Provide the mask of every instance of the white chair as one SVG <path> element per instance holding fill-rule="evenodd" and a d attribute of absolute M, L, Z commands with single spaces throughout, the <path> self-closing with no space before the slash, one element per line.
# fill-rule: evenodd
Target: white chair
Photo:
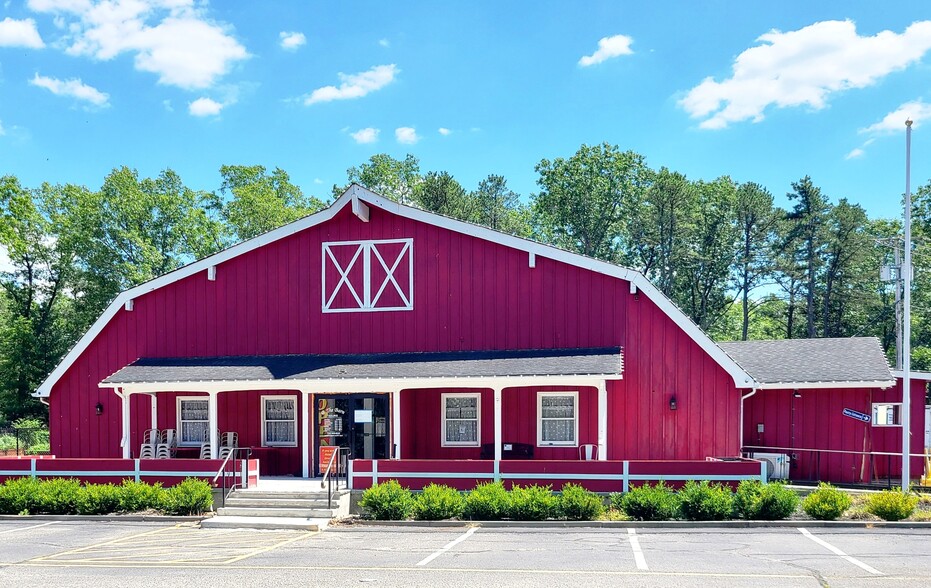
<path fill-rule="evenodd" d="M 144 432 L 139 454 L 139 459 L 155 459 L 156 451 L 160 438 L 160 434 L 158 429 L 149 429 Z"/>
<path fill-rule="evenodd" d="M 598 452 L 598 446 L 594 444 L 583 444 L 579 446 L 579 460 L 596 460 Z"/>
<path fill-rule="evenodd" d="M 158 459 L 168 459 L 174 457 L 176 452 L 177 444 L 176 429 L 164 429 L 161 433 L 159 442 L 156 449 L 155 458 Z"/>

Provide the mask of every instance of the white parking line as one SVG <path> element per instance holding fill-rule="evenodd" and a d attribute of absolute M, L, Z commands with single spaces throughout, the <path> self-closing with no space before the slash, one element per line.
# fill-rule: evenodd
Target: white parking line
<path fill-rule="evenodd" d="M 50 522 L 44 523 L 36 525 L 25 527 L 16 528 L 2 531 L 0 531 L 0 535 L 4 534 L 33 529 L 50 525 L 56 524 L 61 521 L 52 521 Z"/>
<path fill-rule="evenodd" d="M 640 546 L 638 537 L 637 537 L 635 529 L 629 527 L 628 532 L 628 537 L 634 556 L 637 568 L 641 570 L 649 570 L 645 558 Z"/>
<path fill-rule="evenodd" d="M 836 547 L 813 535 L 806 529 L 802 528 L 797 528 L 801 533 L 808 538 L 851 563 L 861 568 L 870 573 L 877 575 L 884 575 L 883 573 L 863 562 L 853 557 L 848 555 Z"/>
<path fill-rule="evenodd" d="M 416 566 L 424 566 L 466 539 L 477 531 L 477 527 L 472 527 L 468 531 L 439 550 L 417 563 Z"/>

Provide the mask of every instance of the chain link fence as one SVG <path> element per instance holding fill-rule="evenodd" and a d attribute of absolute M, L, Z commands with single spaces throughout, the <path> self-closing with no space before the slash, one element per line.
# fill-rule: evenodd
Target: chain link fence
<path fill-rule="evenodd" d="M 0 428 L 0 456 L 36 455 L 49 454 L 49 433 L 47 429 L 39 427 L 13 427 Z"/>

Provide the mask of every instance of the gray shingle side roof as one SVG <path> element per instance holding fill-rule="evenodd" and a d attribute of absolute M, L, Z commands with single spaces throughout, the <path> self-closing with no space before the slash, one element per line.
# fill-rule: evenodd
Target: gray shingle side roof
<path fill-rule="evenodd" d="M 874 337 L 847 338 L 798 339 L 753 341 L 720 342 L 719 346 L 757 381 L 762 384 L 783 383 L 836 383 L 893 381 L 894 377 L 878 339 Z"/>
<path fill-rule="evenodd" d="M 465 352 L 326 355 L 234 356 L 197 358 L 141 358 L 126 366 L 104 380 L 102 384 L 112 384 L 225 381 L 321 380 L 503 377 L 526 376 L 583 375 L 619 376 L 622 372 L 621 347 L 608 348 Z"/>

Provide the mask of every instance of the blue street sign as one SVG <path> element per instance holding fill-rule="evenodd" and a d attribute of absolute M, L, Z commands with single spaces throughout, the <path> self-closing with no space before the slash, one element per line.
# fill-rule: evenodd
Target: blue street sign
<path fill-rule="evenodd" d="M 843 415 L 863 422 L 868 424 L 871 420 L 870 415 L 857 411 L 847 408 L 843 408 Z"/>

